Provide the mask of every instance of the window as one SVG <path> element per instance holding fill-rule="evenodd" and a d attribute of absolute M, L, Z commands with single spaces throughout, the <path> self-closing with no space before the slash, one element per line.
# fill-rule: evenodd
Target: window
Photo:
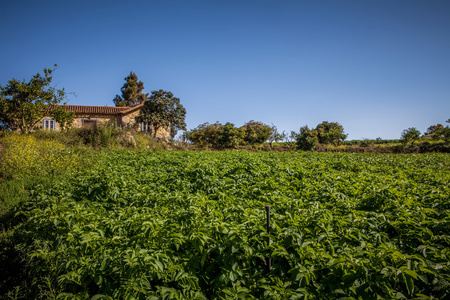
<path fill-rule="evenodd" d="M 51 119 L 43 119 L 43 129 L 46 130 L 56 130 L 56 124 L 55 120 Z"/>
<path fill-rule="evenodd" d="M 82 127 L 93 127 L 97 125 L 97 121 L 95 120 L 83 119 L 82 122 Z"/>
<path fill-rule="evenodd" d="M 152 128 L 151 124 L 147 122 L 143 122 L 142 124 L 141 122 L 141 132 L 147 133 L 151 134 L 152 132 Z"/>

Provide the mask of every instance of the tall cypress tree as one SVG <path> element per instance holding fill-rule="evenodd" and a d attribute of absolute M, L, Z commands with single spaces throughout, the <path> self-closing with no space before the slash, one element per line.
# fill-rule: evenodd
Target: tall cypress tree
<path fill-rule="evenodd" d="M 144 85 L 142 81 L 139 81 L 137 76 L 134 72 L 130 72 L 130 75 L 124 78 L 125 82 L 126 81 L 122 88 L 121 87 L 122 96 L 116 95 L 113 100 L 116 106 L 134 106 L 138 104 L 142 103 L 147 100 L 149 94 L 143 93 Z"/>

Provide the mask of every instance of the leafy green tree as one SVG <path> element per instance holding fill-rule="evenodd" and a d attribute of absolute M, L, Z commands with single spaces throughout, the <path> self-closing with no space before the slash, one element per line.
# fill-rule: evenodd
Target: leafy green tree
<path fill-rule="evenodd" d="M 217 134 L 217 138 L 213 141 L 213 145 L 217 148 L 233 148 L 243 144 L 245 135 L 245 131 L 242 127 L 240 128 L 235 127 L 233 123 L 228 122 L 225 124 L 218 128 Z"/>
<path fill-rule="evenodd" d="M 311 151 L 315 149 L 318 146 L 319 142 L 318 134 L 317 130 L 313 129 L 312 130 L 307 126 L 305 126 L 300 128 L 300 132 L 296 135 L 297 143 L 297 149 L 307 151 Z"/>
<path fill-rule="evenodd" d="M 180 99 L 174 96 L 171 92 L 160 90 L 156 91 L 152 91 L 152 94 L 148 100 L 144 102 L 144 104 L 140 112 L 140 115 L 136 117 L 136 121 L 148 123 L 152 126 L 152 131 L 155 138 L 158 131 L 162 128 L 166 128 L 170 127 L 171 133 L 174 136 L 178 130 L 186 130 L 186 125 L 185 120 L 186 114 L 186 110 L 180 103 Z"/>
<path fill-rule="evenodd" d="M 418 131 L 415 127 L 414 127 L 403 130 L 401 135 L 401 139 L 403 143 L 414 142 L 414 141 L 419 139 L 420 137 L 420 131 Z"/>
<path fill-rule="evenodd" d="M 72 126 L 73 120 L 75 113 L 74 111 L 67 111 L 65 107 L 66 106 L 57 106 L 53 111 L 52 109 L 51 115 L 59 125 L 61 131 L 67 130 Z"/>
<path fill-rule="evenodd" d="M 267 141 L 269 138 L 271 134 L 271 128 L 270 126 L 258 121 L 250 120 L 252 121 L 246 122 L 242 128 L 245 132 L 244 141 L 248 144 L 261 144 Z"/>
<path fill-rule="evenodd" d="M 435 139 L 442 139 L 448 143 L 449 141 L 450 143 L 450 127 L 448 126 L 442 126 L 435 131 L 435 135 L 432 137 L 435 137 Z M 446 122 L 446 123 L 450 123 L 450 119 L 449 118 Z"/>
<path fill-rule="evenodd" d="M 201 124 L 196 128 L 186 132 L 186 138 L 191 142 L 201 147 L 208 147 L 213 146 L 214 142 L 217 138 L 219 128 L 223 126 L 221 123 L 217 122 L 213 124 L 207 122 L 202 124 Z"/>
<path fill-rule="evenodd" d="M 318 139 L 320 144 L 332 144 L 336 146 L 341 144 L 346 138 L 347 136 L 344 132 L 343 126 L 337 122 L 330 122 L 324 121 L 318 125 L 315 129 L 317 132 Z"/>
<path fill-rule="evenodd" d="M 424 135 L 433 134 L 440 129 L 444 128 L 445 127 L 441 124 L 438 124 L 430 126 L 424 134 Z"/>
<path fill-rule="evenodd" d="M 233 124 L 228 122 L 224 125 L 218 122 L 213 124 L 205 123 L 200 125 L 196 128 L 187 132 L 186 136 L 188 140 L 197 145 L 203 147 L 213 147 L 219 149 L 229 148 L 233 148 L 243 144 L 244 143 L 245 133 L 244 126 L 239 128 Z"/>
<path fill-rule="evenodd" d="M 125 83 L 121 89 L 122 95 L 120 96 L 117 94 L 113 100 L 116 106 L 121 107 L 130 106 L 134 106 L 138 104 L 142 103 L 148 99 L 148 94 L 143 93 L 144 85 L 142 81 L 139 81 L 137 76 L 134 72 L 130 72 L 130 75 L 124 78 Z"/>
<path fill-rule="evenodd" d="M 44 117 L 52 117 L 63 128 L 70 124 L 74 113 L 66 111 L 65 106 L 66 93 L 63 89 L 59 90 L 54 87 L 50 86 L 52 79 L 52 72 L 56 69 L 57 65 L 55 64 L 53 69 L 44 69 L 44 76 L 38 73 L 32 77 L 29 82 L 21 81 L 14 79 L 10 80 L 5 87 L 0 86 L 1 91 L 0 98 L 0 129 L 13 130 L 19 130 L 23 133 L 27 133 L 38 127 Z"/>

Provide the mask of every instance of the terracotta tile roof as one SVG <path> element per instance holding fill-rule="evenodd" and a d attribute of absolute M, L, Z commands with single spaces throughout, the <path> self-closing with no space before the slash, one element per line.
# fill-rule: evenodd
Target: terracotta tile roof
<path fill-rule="evenodd" d="M 119 115 L 128 113 L 133 111 L 143 106 L 143 103 L 142 103 L 132 107 L 121 107 L 99 106 L 94 106 L 72 105 L 66 105 L 66 110 L 75 112 L 75 114 L 90 114 L 113 115 Z"/>

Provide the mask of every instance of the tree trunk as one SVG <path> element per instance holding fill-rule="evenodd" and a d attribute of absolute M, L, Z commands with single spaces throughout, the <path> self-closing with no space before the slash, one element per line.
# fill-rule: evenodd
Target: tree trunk
<path fill-rule="evenodd" d="M 157 132 L 159 128 L 159 126 L 157 127 L 158 126 L 153 126 L 154 131 L 153 134 L 154 132 L 153 136 L 156 140 L 157 137 Z"/>

